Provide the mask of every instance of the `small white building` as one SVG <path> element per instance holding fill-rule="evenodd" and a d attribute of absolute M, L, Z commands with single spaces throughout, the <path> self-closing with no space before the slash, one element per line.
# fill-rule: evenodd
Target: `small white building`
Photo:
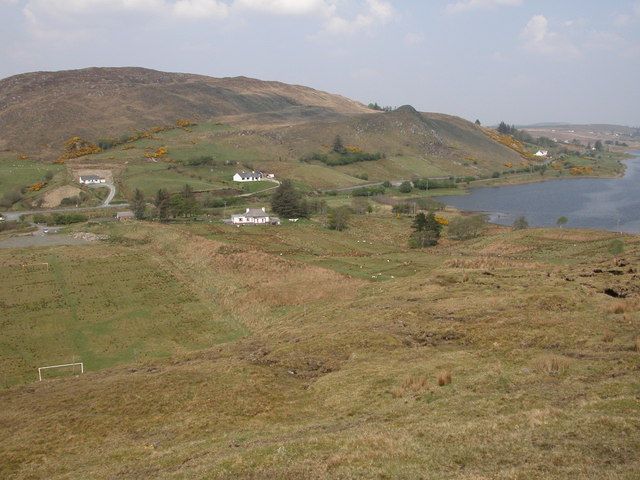
<path fill-rule="evenodd" d="M 534 155 L 537 157 L 547 157 L 548 155 L 548 151 L 546 150 L 538 150 Z"/>
<path fill-rule="evenodd" d="M 252 171 L 254 172 L 241 172 L 235 173 L 233 177 L 233 181 L 238 182 L 245 182 L 258 181 L 262 180 L 263 176 L 262 172 Z"/>
<path fill-rule="evenodd" d="M 80 176 L 79 181 L 80 184 L 102 184 L 106 183 L 106 182 L 105 178 L 97 176 L 98 175 L 83 175 L 85 176 Z"/>
<path fill-rule="evenodd" d="M 116 219 L 119 221 L 123 221 L 135 219 L 135 215 L 133 211 L 127 210 L 125 211 L 117 212 L 116 215 Z"/>
<path fill-rule="evenodd" d="M 280 222 L 279 218 L 271 216 L 270 214 L 266 213 L 266 209 L 264 207 L 260 208 L 247 208 L 245 212 L 240 214 L 235 214 L 231 216 L 231 223 L 236 225 L 249 224 L 279 224 Z"/>

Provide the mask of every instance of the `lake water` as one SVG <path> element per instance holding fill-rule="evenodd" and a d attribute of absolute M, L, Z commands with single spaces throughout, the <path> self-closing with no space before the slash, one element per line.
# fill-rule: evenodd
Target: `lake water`
<path fill-rule="evenodd" d="M 634 233 L 640 233 L 640 151 L 631 152 L 636 157 L 625 162 L 627 167 L 624 177 L 612 179 L 595 179 L 589 178 L 561 179 L 529 184 L 494 187 L 482 187 L 471 189 L 469 195 L 437 197 L 439 201 L 462 210 L 488 213 L 491 222 L 510 226 L 517 217 L 524 215 L 531 226 L 555 226 L 558 218 L 564 215 L 568 220 L 567 227 L 582 227 Z"/>

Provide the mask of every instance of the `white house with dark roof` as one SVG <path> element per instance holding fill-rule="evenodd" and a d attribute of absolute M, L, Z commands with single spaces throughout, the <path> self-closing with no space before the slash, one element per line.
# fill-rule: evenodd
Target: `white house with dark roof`
<path fill-rule="evenodd" d="M 231 215 L 231 223 L 237 225 L 250 224 L 254 225 L 259 224 L 279 224 L 280 222 L 279 218 L 274 217 L 267 213 L 265 208 L 247 208 L 244 213 Z"/>
<path fill-rule="evenodd" d="M 233 181 L 238 182 L 245 182 L 258 181 L 262 180 L 263 176 L 262 172 L 252 171 L 254 172 L 240 172 L 236 173 L 233 177 Z"/>
<path fill-rule="evenodd" d="M 80 176 L 79 181 L 80 184 L 102 184 L 106 183 L 106 182 L 105 178 L 97 176 L 98 175 L 82 175 L 84 176 Z"/>

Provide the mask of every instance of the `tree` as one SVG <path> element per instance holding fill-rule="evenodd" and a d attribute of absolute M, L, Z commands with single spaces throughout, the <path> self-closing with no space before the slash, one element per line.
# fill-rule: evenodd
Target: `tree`
<path fill-rule="evenodd" d="M 145 215 L 145 210 L 146 204 L 144 194 L 141 190 L 136 188 L 133 198 L 131 202 L 131 207 L 133 211 L 135 218 L 139 220 L 143 219 Z"/>
<path fill-rule="evenodd" d="M 594 147 L 597 151 L 601 151 L 600 152 L 604 150 L 603 144 L 601 140 L 597 140 L 594 145 Z"/>
<path fill-rule="evenodd" d="M 164 221 L 167 219 L 169 211 L 169 204 L 171 196 L 165 189 L 159 189 L 156 194 L 154 201 L 158 217 L 160 221 Z"/>
<path fill-rule="evenodd" d="M 510 127 L 503 121 L 501 121 L 498 126 L 497 131 L 502 134 L 507 134 L 511 133 Z"/>
<path fill-rule="evenodd" d="M 426 216 L 423 212 L 419 212 L 414 218 L 412 225 L 413 232 L 410 237 L 409 244 L 412 248 L 423 248 L 429 246 L 435 246 L 438 242 L 442 229 L 442 225 L 438 223 L 433 212 L 429 212 Z"/>
<path fill-rule="evenodd" d="M 275 191 L 271 199 L 271 206 L 273 211 L 284 218 L 291 218 L 308 217 L 308 212 L 305 204 L 301 199 L 301 193 L 296 189 L 291 180 L 285 179 L 282 182 Z"/>
<path fill-rule="evenodd" d="M 476 118 L 475 123 L 477 126 L 481 126 L 481 123 L 479 119 L 477 119 Z"/>
<path fill-rule="evenodd" d="M 527 220 L 525 216 L 521 216 L 517 218 L 516 219 L 512 226 L 513 230 L 521 230 L 529 228 L 529 225 Z"/>
<path fill-rule="evenodd" d="M 199 214 L 199 206 L 196 198 L 192 188 L 189 184 L 185 184 L 183 188 L 180 193 L 180 196 L 182 200 L 182 204 L 181 215 L 186 216 L 190 216 Z"/>
<path fill-rule="evenodd" d="M 557 219 L 556 223 L 558 227 L 559 226 L 561 228 L 568 223 L 568 218 L 565 216 L 561 216 Z"/>
<path fill-rule="evenodd" d="M 347 206 L 342 206 L 330 210 L 328 216 L 328 228 L 334 230 L 341 231 L 345 230 L 348 226 L 348 222 L 350 215 L 350 210 Z"/>
<path fill-rule="evenodd" d="M 332 147 L 333 152 L 341 154 L 345 154 L 346 153 L 346 149 L 340 136 L 338 135 L 337 135 L 334 140 Z"/>
<path fill-rule="evenodd" d="M 411 182 L 409 181 L 405 181 L 400 185 L 399 190 L 402 193 L 409 193 L 411 192 L 413 187 Z"/>
<path fill-rule="evenodd" d="M 450 221 L 448 228 L 448 236 L 457 240 L 464 240 L 477 237 L 483 232 L 487 225 L 486 217 L 483 215 L 474 215 L 469 217 L 459 217 Z"/>

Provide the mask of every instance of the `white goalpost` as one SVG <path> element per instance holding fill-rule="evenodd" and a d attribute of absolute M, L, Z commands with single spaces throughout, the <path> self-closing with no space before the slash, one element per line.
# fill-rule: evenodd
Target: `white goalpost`
<path fill-rule="evenodd" d="M 75 368 L 76 366 L 80 366 L 80 373 L 83 374 L 84 372 L 84 367 L 83 362 L 76 362 L 74 363 L 64 364 L 38 367 L 38 373 L 39 381 L 42 381 L 42 373 L 44 370 L 51 369 L 60 368 L 73 367 L 73 371 L 75 372 Z"/>

